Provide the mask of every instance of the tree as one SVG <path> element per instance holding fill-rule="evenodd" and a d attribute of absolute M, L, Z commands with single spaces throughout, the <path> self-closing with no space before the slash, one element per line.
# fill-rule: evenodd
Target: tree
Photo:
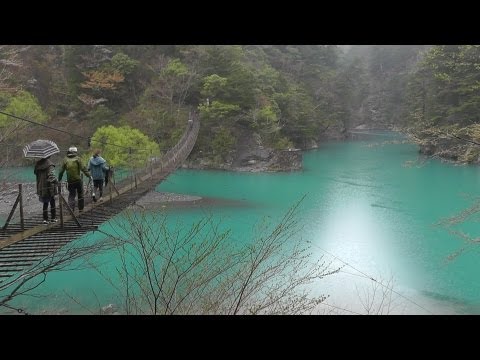
<path fill-rule="evenodd" d="M 17 90 L 18 86 L 13 82 L 15 71 L 23 67 L 23 64 L 20 58 L 21 53 L 28 49 L 28 47 L 18 47 L 14 46 L 0 45 L 0 91 L 8 91 Z"/>
<path fill-rule="evenodd" d="M 407 90 L 407 131 L 419 144 L 424 152 L 441 156 L 464 162 L 469 162 L 478 160 L 479 151 L 475 145 L 477 132 L 476 128 L 479 121 L 480 101 L 480 76 L 478 71 L 480 67 L 480 46 L 463 45 L 459 46 L 448 45 L 450 46 L 434 46 L 425 55 L 414 74 L 410 78 Z"/>
<path fill-rule="evenodd" d="M 184 105 L 190 89 L 197 76 L 195 70 L 189 67 L 178 59 L 172 59 L 161 69 L 157 79 L 152 85 L 152 91 L 164 101 L 166 101 L 170 106 L 170 113 L 172 114 Z"/>
<path fill-rule="evenodd" d="M 42 109 L 37 99 L 31 94 L 25 91 L 20 91 L 13 95 L 6 93 L 0 93 L 0 109 L 6 113 L 40 123 L 43 123 L 47 121 L 49 117 Z M 12 140 L 14 135 L 15 135 L 17 141 L 30 129 L 33 127 L 38 128 L 38 127 L 29 123 L 0 113 L 0 143 Z M 10 152 L 10 146 L 15 144 L 6 144 L 1 150 L 6 152 L 2 154 L 2 164 L 10 161 L 9 156 Z"/>
<path fill-rule="evenodd" d="M 97 71 L 91 71 L 82 74 L 87 78 L 80 86 L 83 88 L 90 89 L 99 92 L 103 90 L 114 90 L 120 83 L 124 81 L 124 76 L 119 71 L 115 70 L 110 72 L 108 71 Z"/>
<path fill-rule="evenodd" d="M 298 204 L 289 210 L 278 225 L 271 227 L 264 223 L 256 229 L 254 241 L 242 247 L 234 245 L 229 239 L 230 231 L 224 230 L 208 216 L 186 229 L 179 226 L 172 229 L 167 224 L 167 217 L 159 212 L 152 213 L 133 211 L 125 213 L 125 217 L 114 228 L 117 234 L 110 236 L 116 244 L 121 265 L 116 268 L 118 279 L 103 275 L 118 292 L 123 304 L 123 311 L 127 314 L 302 314 L 315 311 L 326 295 L 312 296 L 310 284 L 336 272 L 322 260 L 312 261 L 306 243 L 293 237 L 299 226 L 294 217 Z"/>
<path fill-rule="evenodd" d="M 212 103 L 208 105 L 202 103 L 199 107 L 201 113 L 202 119 L 205 119 L 207 121 L 215 121 L 216 124 L 220 125 L 223 123 L 228 123 L 228 119 L 232 116 L 236 114 L 240 109 L 239 105 L 230 104 L 219 101 L 212 101 Z"/>
<path fill-rule="evenodd" d="M 195 85 L 197 76 L 196 72 L 195 65 L 188 65 L 177 59 L 166 59 L 161 55 L 150 69 L 153 75 L 151 82 L 146 88 L 140 98 L 139 103 L 135 108 L 124 117 L 125 121 L 130 124 L 147 132 L 151 133 L 155 140 L 163 145 L 168 146 L 175 143 L 178 130 L 185 127 L 188 114 L 191 109 L 189 97 L 192 89 Z"/>
<path fill-rule="evenodd" d="M 43 123 L 48 120 L 48 116 L 43 111 L 37 99 L 29 93 L 25 91 L 19 91 L 16 95 L 4 97 L 4 103 L 8 103 L 4 109 L 1 109 L 5 112 L 16 116 L 21 117 L 38 122 Z M 4 128 L 9 125 L 17 123 L 21 121 L 0 113 L 0 128 Z M 23 122 L 22 124 L 27 124 Z"/>
<path fill-rule="evenodd" d="M 91 140 L 92 146 L 103 148 L 102 154 L 108 161 L 110 165 L 124 167 L 133 168 L 143 166 L 151 156 L 160 156 L 159 146 L 147 136 L 142 133 L 137 129 L 133 129 L 128 126 L 116 127 L 111 125 L 98 128 L 93 135 Z"/>
<path fill-rule="evenodd" d="M 75 99 L 79 92 L 79 87 L 81 82 L 83 78 L 81 68 L 82 70 L 82 66 L 81 62 L 85 53 L 91 48 L 87 46 L 68 45 L 63 47 L 63 59 L 65 76 L 68 88 L 68 92 L 71 99 Z"/>
<path fill-rule="evenodd" d="M 127 55 L 123 53 L 119 52 L 112 57 L 110 67 L 122 74 L 124 76 L 130 75 L 137 67 L 139 65 L 139 61 L 135 60 L 131 58 Z"/>
<path fill-rule="evenodd" d="M 231 132 L 228 128 L 222 126 L 215 134 L 211 142 L 212 143 L 211 147 L 214 154 L 219 156 L 223 161 L 228 158 L 229 152 L 232 147 L 235 143 L 235 138 Z"/>
<path fill-rule="evenodd" d="M 216 74 L 213 74 L 208 76 L 203 79 L 203 86 L 201 92 L 201 94 L 204 98 L 209 99 L 209 102 L 213 101 L 214 99 L 223 95 L 226 86 L 229 79 L 220 76 Z"/>

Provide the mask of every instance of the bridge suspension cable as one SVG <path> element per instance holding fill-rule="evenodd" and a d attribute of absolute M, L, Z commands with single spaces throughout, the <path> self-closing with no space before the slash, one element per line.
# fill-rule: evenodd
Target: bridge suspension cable
<path fill-rule="evenodd" d="M 36 125 L 52 130 L 73 136 L 74 136 L 87 141 L 90 143 L 92 137 L 87 137 L 70 132 L 65 130 L 59 129 L 55 127 L 47 125 L 28 119 L 1 111 L 0 110 L 0 114 L 1 114 L 20 120 Z M 133 147 L 129 147 L 108 142 L 102 140 L 101 144 L 108 145 L 126 149 L 130 152 L 133 150 L 142 151 L 146 151 L 150 152 L 152 149 L 148 149 Z"/>

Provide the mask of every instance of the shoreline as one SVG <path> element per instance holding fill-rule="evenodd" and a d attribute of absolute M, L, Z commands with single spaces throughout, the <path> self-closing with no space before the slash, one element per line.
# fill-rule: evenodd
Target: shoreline
<path fill-rule="evenodd" d="M 135 207 L 139 207 L 145 210 L 151 210 L 171 208 L 195 208 L 207 206 L 227 206 L 240 207 L 251 206 L 245 201 L 214 198 L 167 192 L 160 192 L 152 190 L 136 201 L 130 208 Z M 34 214 L 41 215 L 43 205 L 38 199 L 36 192 L 36 183 L 23 183 L 23 205 L 25 217 Z M 3 223 L 7 218 L 18 195 L 18 188 L 15 188 L 16 184 L 12 183 L 0 190 L 0 219 Z M 18 217 L 18 206 L 14 214 L 14 219 Z M 56 202 L 58 208 L 58 196 Z"/>
<path fill-rule="evenodd" d="M 164 192 L 159 192 L 152 190 L 138 200 L 130 207 L 139 207 L 144 210 L 168 209 L 177 208 L 198 208 L 208 206 L 221 206 L 244 207 L 252 206 L 248 202 L 241 200 L 234 200 L 218 198 L 204 197 L 176 193 Z"/>

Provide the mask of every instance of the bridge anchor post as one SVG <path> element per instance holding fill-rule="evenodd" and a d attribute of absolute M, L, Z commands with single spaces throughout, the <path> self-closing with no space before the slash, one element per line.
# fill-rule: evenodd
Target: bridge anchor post
<path fill-rule="evenodd" d="M 64 226 L 63 211 L 63 203 L 60 199 L 61 196 L 62 198 L 61 190 L 61 186 L 62 188 L 60 181 L 58 184 L 59 206 L 60 220 L 60 225 L 63 230 Z"/>
<path fill-rule="evenodd" d="M 20 213 L 20 217 L 21 229 L 24 230 L 24 222 L 23 203 L 23 185 L 21 182 L 19 185 L 19 199 Z"/>
<path fill-rule="evenodd" d="M 19 193 L 14 204 L 10 213 L 3 227 L 1 228 L 4 230 L 6 230 L 13 215 L 18 204 L 20 200 L 20 193 Z M 19 186 L 21 185 L 20 183 Z"/>

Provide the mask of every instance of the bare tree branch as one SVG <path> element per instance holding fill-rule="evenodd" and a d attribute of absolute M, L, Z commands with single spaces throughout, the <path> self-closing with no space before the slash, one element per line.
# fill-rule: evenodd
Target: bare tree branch
<path fill-rule="evenodd" d="M 123 311 L 128 314 L 300 314 L 312 312 L 327 297 L 323 295 L 311 296 L 311 283 L 338 271 L 322 260 L 310 262 L 311 254 L 306 243 L 294 236 L 298 231 L 298 223 L 295 219 L 299 204 L 289 210 L 280 222 L 269 231 L 269 224 L 265 222 L 254 228 L 254 237 L 250 243 L 242 246 L 232 241 L 229 230 L 222 230 L 219 223 L 214 222 L 211 216 L 206 216 L 188 228 L 179 223 L 172 227 L 166 220 L 166 215 L 161 213 L 127 212 L 113 228 L 117 229 L 114 242 L 121 262 L 115 269 L 119 279 L 108 279 L 123 300 Z M 107 277 L 102 271 L 102 276 Z"/>
<path fill-rule="evenodd" d="M 113 245 L 110 238 L 106 238 L 102 240 L 96 240 L 94 244 L 88 236 L 66 245 L 56 252 L 42 259 L 29 268 L 16 274 L 4 282 L 0 283 L 0 307 L 7 307 L 13 300 L 21 295 L 29 294 L 45 282 L 48 274 L 55 271 L 65 271 L 78 270 L 84 268 L 89 267 L 89 259 L 94 255 L 112 248 Z"/>

